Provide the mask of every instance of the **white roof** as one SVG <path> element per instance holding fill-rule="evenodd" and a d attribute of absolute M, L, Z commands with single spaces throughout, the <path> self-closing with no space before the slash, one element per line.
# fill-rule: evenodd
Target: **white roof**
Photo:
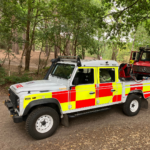
<path fill-rule="evenodd" d="M 119 65 L 116 61 L 110 60 L 92 60 L 90 61 L 81 61 L 82 66 L 119 66 Z"/>
<path fill-rule="evenodd" d="M 105 66 L 103 67 L 110 66 L 119 66 L 119 65 L 116 61 L 110 60 L 91 60 L 85 61 L 87 60 L 81 60 L 81 65 L 82 67 L 87 66 L 91 67 L 90 66 L 92 67 L 97 66 L 97 67 L 100 66 Z M 57 63 L 73 64 L 76 66 L 77 63 L 68 61 L 61 61 Z"/>

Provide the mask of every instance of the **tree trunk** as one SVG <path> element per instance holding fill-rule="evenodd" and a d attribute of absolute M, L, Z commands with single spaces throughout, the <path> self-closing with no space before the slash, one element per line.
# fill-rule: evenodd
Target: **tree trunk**
<path fill-rule="evenodd" d="M 9 63 L 9 69 L 8 72 L 10 77 L 10 62 L 11 64 L 10 52 L 9 51 L 11 47 L 11 43 L 10 45 L 11 42 L 8 42 L 7 50 Z M 10 41 L 11 41 L 11 40 L 10 39 Z"/>
<path fill-rule="evenodd" d="M 48 60 L 49 60 L 50 53 L 51 51 L 51 47 L 49 46 L 47 58 L 45 64 L 43 68 L 46 68 Z"/>
<path fill-rule="evenodd" d="M 132 50 L 131 51 L 135 50 L 134 49 L 135 41 L 135 33 L 134 36 L 132 46 Z"/>
<path fill-rule="evenodd" d="M 26 38 L 26 46 L 25 47 L 26 51 L 25 66 L 25 70 L 29 70 L 30 60 L 30 56 L 32 48 L 33 43 L 34 41 L 34 37 L 36 24 L 37 22 L 36 21 L 38 13 L 38 7 L 37 9 L 35 18 L 32 31 L 31 38 L 31 43 L 30 40 L 29 34 L 30 32 L 30 23 L 31 23 L 29 19 L 30 17 L 31 12 L 32 10 L 30 4 L 30 0 L 28 3 L 28 19 L 27 23 Z"/>
<path fill-rule="evenodd" d="M 82 46 L 82 59 L 86 58 L 85 57 L 85 50 Z"/>
<path fill-rule="evenodd" d="M 70 40 L 69 40 L 66 47 L 66 52 L 67 56 L 70 55 Z"/>
<path fill-rule="evenodd" d="M 26 36 L 25 50 L 26 55 L 25 58 L 25 70 L 29 70 L 30 60 L 30 53 L 31 53 L 29 45 L 29 39 L 30 27 L 30 23 L 29 16 L 30 18 L 31 9 L 29 5 L 31 4 L 28 4 L 28 18 L 27 23 Z"/>
<path fill-rule="evenodd" d="M 18 54 L 19 54 L 19 47 L 18 43 L 15 43 L 15 53 Z"/>
<path fill-rule="evenodd" d="M 118 50 L 117 46 L 113 46 L 115 47 L 112 47 L 112 52 L 113 50 L 112 55 L 112 60 L 116 60 L 115 61 L 117 60 Z"/>
<path fill-rule="evenodd" d="M 100 48 L 98 47 L 97 59 L 100 60 Z"/>
<path fill-rule="evenodd" d="M 48 45 L 48 41 L 46 41 L 45 50 L 46 56 L 48 56 L 49 52 L 48 48 L 49 46 Z"/>
<path fill-rule="evenodd" d="M 74 46 L 72 45 L 74 45 L 72 41 L 71 52 L 72 56 L 74 56 Z"/>
<path fill-rule="evenodd" d="M 43 45 L 42 43 L 41 51 L 39 55 L 39 61 L 37 74 L 39 74 L 41 61 L 41 57 Z"/>
<path fill-rule="evenodd" d="M 57 58 L 58 57 L 57 46 L 54 46 L 54 57 Z"/>
<path fill-rule="evenodd" d="M 24 54 L 25 54 L 25 47 L 24 47 L 20 61 L 20 63 L 18 67 L 18 73 L 21 74 L 22 63 Z"/>
<path fill-rule="evenodd" d="M 3 66 L 6 60 L 8 53 L 6 53 L 5 57 L 1 64 L 1 66 Z"/>
<path fill-rule="evenodd" d="M 15 52 L 15 44 L 16 43 L 12 42 L 12 52 L 16 53 Z"/>
<path fill-rule="evenodd" d="M 74 56 L 76 56 L 76 51 L 77 43 L 77 39 L 75 40 L 74 49 Z"/>
<path fill-rule="evenodd" d="M 24 32 L 22 35 L 23 42 L 22 45 L 22 49 L 23 51 L 25 47 L 26 35 Z"/>

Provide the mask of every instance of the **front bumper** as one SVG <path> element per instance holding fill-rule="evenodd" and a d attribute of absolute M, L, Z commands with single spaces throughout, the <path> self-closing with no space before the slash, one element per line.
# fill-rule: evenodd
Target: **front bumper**
<path fill-rule="evenodd" d="M 22 116 L 20 116 L 16 113 L 10 100 L 5 100 L 4 105 L 5 103 L 5 105 L 8 109 L 9 110 L 14 122 L 14 123 L 18 123 L 23 121 L 23 120 Z"/>

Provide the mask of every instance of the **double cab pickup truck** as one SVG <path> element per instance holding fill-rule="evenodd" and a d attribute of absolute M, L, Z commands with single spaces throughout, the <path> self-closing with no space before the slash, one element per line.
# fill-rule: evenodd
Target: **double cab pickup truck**
<path fill-rule="evenodd" d="M 68 58 L 61 57 L 52 60 L 52 64 L 46 75 L 43 80 L 39 80 L 22 83 L 15 84 L 10 86 L 9 91 L 9 100 L 5 100 L 5 104 L 10 112 L 14 122 L 17 123 L 24 121 L 26 122 L 26 129 L 29 134 L 35 139 L 41 139 L 46 138 L 54 134 L 58 127 L 61 121 L 63 125 L 68 126 L 70 117 L 77 117 L 77 116 L 109 109 L 113 105 L 122 104 L 122 108 L 125 115 L 134 116 L 138 114 L 141 108 L 141 107 L 148 108 L 148 103 L 147 98 L 150 97 L 150 80 L 134 81 L 136 80 L 125 81 L 121 81 L 119 77 L 119 65 L 116 61 L 108 60 L 92 60 L 90 61 L 80 60 L 79 57 L 75 58 Z"/>

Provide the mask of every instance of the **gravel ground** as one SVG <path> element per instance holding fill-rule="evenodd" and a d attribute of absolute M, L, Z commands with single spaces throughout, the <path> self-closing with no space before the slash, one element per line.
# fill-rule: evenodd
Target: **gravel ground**
<path fill-rule="evenodd" d="M 43 149 L 52 150 L 105 150 L 109 149 L 116 150 L 123 150 L 127 149 L 127 150 L 131 149 L 136 150 L 149 150 L 150 148 L 150 106 L 148 110 L 142 108 L 137 116 L 132 117 L 128 117 L 123 114 L 121 109 L 121 105 L 113 106 L 112 109 L 105 111 L 78 117 L 70 120 L 70 126 L 67 128 L 60 125 L 56 133 L 52 136 L 46 139 L 37 141 L 33 139 L 26 133 L 25 128 L 25 123 L 14 124 L 12 120 L 7 109 L 3 104 L 2 101 L 8 98 L 5 96 L 0 96 L 0 112 L 1 116 L 0 123 L 0 150 L 13 150 L 26 149 L 31 150 L 29 149 L 39 150 Z"/>

